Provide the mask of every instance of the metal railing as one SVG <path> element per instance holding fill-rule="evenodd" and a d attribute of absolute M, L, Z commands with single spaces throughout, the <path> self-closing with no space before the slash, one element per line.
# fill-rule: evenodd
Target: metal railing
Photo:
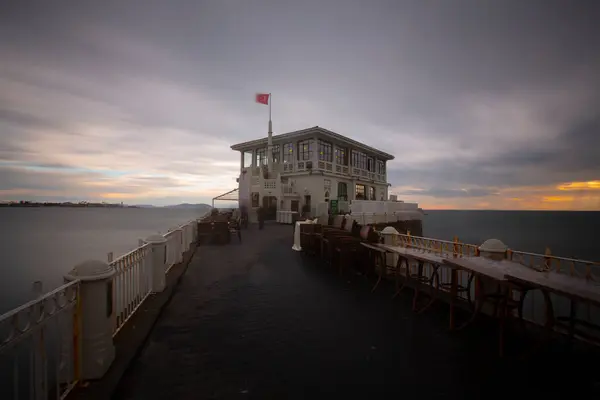
<path fill-rule="evenodd" d="M 78 382 L 80 374 L 80 309 L 79 305 L 80 281 L 75 280 L 37 298 L 5 314 L 0 317 L 0 391 L 3 399 L 18 399 L 22 398 L 39 399 L 63 399 Z"/>
<path fill-rule="evenodd" d="M 2 399 L 64 399 L 79 381 L 81 374 L 81 321 L 80 280 L 74 280 L 19 307 L 0 316 L 0 391 Z M 152 293 L 152 244 L 140 241 L 138 247 L 116 259 L 109 253 L 108 262 L 115 272 L 110 282 L 112 288 L 113 320 L 113 338 L 119 332 L 136 311 Z M 182 262 L 184 253 L 188 251 L 197 238 L 197 224 L 195 219 L 162 236 L 167 239 L 166 249 L 167 265 L 165 273 L 175 264 Z"/>

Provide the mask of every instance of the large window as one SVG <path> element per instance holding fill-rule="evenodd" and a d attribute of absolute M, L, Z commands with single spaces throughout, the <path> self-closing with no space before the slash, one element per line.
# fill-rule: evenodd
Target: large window
<path fill-rule="evenodd" d="M 365 186 L 361 184 L 356 184 L 355 189 L 356 192 L 355 197 L 356 200 L 365 200 Z"/>
<path fill-rule="evenodd" d="M 369 157 L 367 161 L 368 168 L 366 169 L 371 172 L 375 172 L 375 166 L 374 159 L 370 157 Z"/>
<path fill-rule="evenodd" d="M 336 164 L 340 165 L 344 165 L 347 166 L 348 164 L 348 155 L 347 150 L 346 148 L 342 148 L 336 147 L 335 150 L 335 160 Z"/>
<path fill-rule="evenodd" d="M 378 160 L 380 161 L 377 161 L 377 173 L 380 174 L 384 175 L 385 173 L 385 163 L 386 162 Z"/>
<path fill-rule="evenodd" d="M 348 200 L 347 191 L 347 184 L 344 182 L 338 182 L 338 200 L 342 201 L 346 201 Z"/>
<path fill-rule="evenodd" d="M 243 153 L 243 157 L 244 167 L 245 168 L 251 167 L 252 163 L 252 153 L 251 151 L 247 151 Z"/>
<path fill-rule="evenodd" d="M 332 149 L 332 144 L 321 140 L 318 140 L 319 160 L 328 162 L 332 162 L 333 158 Z"/>
<path fill-rule="evenodd" d="M 279 163 L 281 160 L 280 149 L 280 145 L 273 145 L 272 148 L 272 158 L 274 163 Z"/>
<path fill-rule="evenodd" d="M 367 168 L 367 155 L 364 153 L 356 151 L 352 151 L 352 167 L 366 170 Z"/>
<path fill-rule="evenodd" d="M 369 187 L 369 200 L 376 200 L 375 188 L 373 187 Z"/>
<path fill-rule="evenodd" d="M 283 147 L 283 162 L 286 163 L 293 163 L 293 144 L 291 143 L 285 143 Z"/>
<path fill-rule="evenodd" d="M 256 166 L 260 166 L 268 164 L 267 163 L 267 148 L 261 148 L 256 150 Z"/>
<path fill-rule="evenodd" d="M 310 140 L 305 140 L 303 141 L 299 141 L 298 144 L 298 160 L 301 161 L 307 161 L 312 160 L 312 144 Z"/>

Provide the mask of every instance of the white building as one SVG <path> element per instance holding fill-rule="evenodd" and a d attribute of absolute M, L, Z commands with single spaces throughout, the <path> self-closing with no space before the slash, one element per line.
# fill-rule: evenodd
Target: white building
<path fill-rule="evenodd" d="M 386 162 L 395 158 L 384 152 L 323 128 L 316 126 L 308 129 L 272 136 L 272 157 L 273 163 L 269 173 L 268 164 L 268 141 L 267 137 L 234 145 L 230 148 L 240 152 L 239 203 L 252 211 L 261 206 L 282 211 L 302 211 L 303 205 L 309 205 L 314 215 L 317 204 L 334 200 L 344 201 L 361 200 L 388 200 L 388 187 L 386 171 Z"/>

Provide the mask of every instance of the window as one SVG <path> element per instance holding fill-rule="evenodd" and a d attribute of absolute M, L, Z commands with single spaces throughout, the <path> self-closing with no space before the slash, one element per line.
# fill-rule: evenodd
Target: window
<path fill-rule="evenodd" d="M 348 165 L 348 157 L 347 150 L 346 148 L 342 148 L 336 147 L 335 150 L 335 160 L 336 164 L 341 165 Z"/>
<path fill-rule="evenodd" d="M 373 172 L 375 172 L 375 166 L 374 159 L 370 157 L 369 157 L 367 161 L 368 171 Z"/>
<path fill-rule="evenodd" d="M 364 200 L 365 198 L 365 186 L 360 184 L 356 184 L 355 189 L 356 192 L 355 197 L 356 200 Z"/>
<path fill-rule="evenodd" d="M 369 187 L 369 200 L 376 200 L 375 188 L 373 187 Z"/>
<path fill-rule="evenodd" d="M 252 163 L 252 153 L 251 151 L 247 151 L 243 153 L 244 167 L 245 168 L 251 167 Z"/>
<path fill-rule="evenodd" d="M 347 201 L 348 198 L 347 193 L 347 184 L 344 182 L 338 182 L 338 200 L 345 201 Z"/>
<path fill-rule="evenodd" d="M 293 163 L 293 144 L 291 143 L 285 143 L 283 147 L 284 154 L 283 155 L 283 162 L 286 163 Z"/>
<path fill-rule="evenodd" d="M 318 140 L 319 158 L 319 160 L 328 162 L 332 162 L 332 144 L 321 140 Z"/>
<path fill-rule="evenodd" d="M 298 160 L 301 161 L 305 161 L 312 160 L 312 144 L 310 140 L 306 140 L 298 142 Z"/>
<path fill-rule="evenodd" d="M 267 163 L 267 148 L 261 148 L 256 150 L 256 166 L 260 166 L 268 164 Z"/>
<path fill-rule="evenodd" d="M 352 167 L 366 170 L 367 168 L 367 155 L 364 153 L 356 151 L 352 151 Z"/>
<path fill-rule="evenodd" d="M 383 161 L 377 161 L 377 173 L 380 174 L 385 175 L 385 162 Z"/>
<path fill-rule="evenodd" d="M 272 155 L 273 163 L 279 163 L 281 160 L 280 149 L 280 145 L 273 145 L 272 148 Z"/>
<path fill-rule="evenodd" d="M 259 207 L 259 193 L 255 192 L 254 191 L 251 195 L 252 207 L 254 208 Z"/>

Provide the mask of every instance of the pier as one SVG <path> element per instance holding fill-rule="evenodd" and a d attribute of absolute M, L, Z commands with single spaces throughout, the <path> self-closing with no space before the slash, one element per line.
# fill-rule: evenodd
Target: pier
<path fill-rule="evenodd" d="M 568 347 L 560 340 L 528 356 L 499 357 L 497 351 L 497 322 L 484 316 L 468 329 L 454 333 L 448 329 L 448 304 L 437 302 L 425 314 L 413 311 L 411 291 L 404 291 L 394 298 L 394 280 L 384 279 L 374 291 L 375 276 L 367 276 L 352 268 L 341 274 L 318 257 L 293 250 L 293 226 L 268 223 L 263 231 L 252 224 L 242 232 L 242 242 L 233 237 L 229 244 L 196 246 L 197 225 L 194 221 L 162 236 L 149 237 L 137 250 L 109 263 L 76 268 L 69 276 L 80 276 L 62 287 L 2 317 L 19 327 L 0 349 L 5 355 L 17 341 L 30 344 L 33 351 L 33 375 L 17 374 L 14 387 L 2 387 L 4 398 L 62 398 L 88 399 L 207 398 L 297 398 L 335 396 L 367 396 L 375 399 L 409 395 L 427 398 L 479 398 L 490 395 L 591 395 L 600 391 L 598 379 L 593 368 L 599 357 L 598 348 L 579 341 Z M 45 349 L 39 332 L 50 331 L 55 313 L 67 315 L 67 324 L 57 324 L 65 341 Z M 45 317 L 27 327 L 25 317 L 39 314 L 42 303 Z M 514 346 L 528 345 L 516 334 Z M 49 300 L 60 307 L 50 315 Z M 89 304 L 89 295 L 101 300 Z M 95 279 L 81 275 L 95 273 Z M 23 386 L 29 391 L 14 392 Z"/>

